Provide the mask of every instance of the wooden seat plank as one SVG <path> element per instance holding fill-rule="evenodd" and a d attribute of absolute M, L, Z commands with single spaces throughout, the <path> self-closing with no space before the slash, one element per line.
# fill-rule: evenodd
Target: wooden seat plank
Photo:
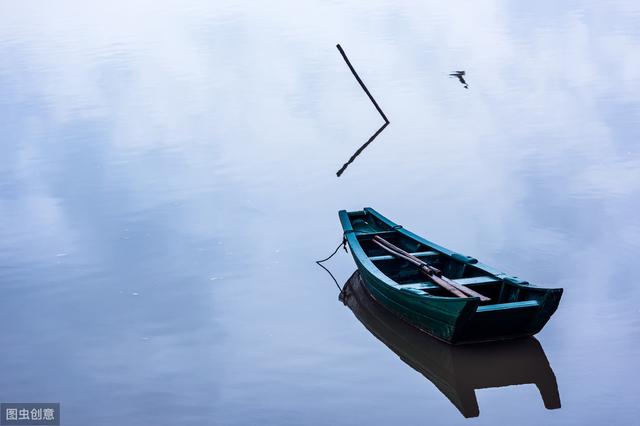
<path fill-rule="evenodd" d="M 412 255 L 420 258 L 421 257 L 427 257 L 436 256 L 440 254 L 440 253 L 433 251 L 423 251 L 421 252 L 417 252 L 411 253 Z M 369 257 L 369 260 L 374 261 L 385 261 L 389 260 L 396 259 L 394 256 L 390 255 L 384 255 L 380 256 L 375 256 Z"/>
<path fill-rule="evenodd" d="M 491 276 L 482 276 L 478 277 L 466 278 L 456 279 L 452 280 L 461 285 L 475 285 L 486 284 L 495 282 L 500 281 L 499 279 Z"/>
<path fill-rule="evenodd" d="M 526 301 L 522 301 L 503 303 L 499 304 L 487 305 L 480 306 L 477 308 L 477 312 L 482 312 L 502 310 L 512 309 L 527 308 L 534 308 L 539 306 L 538 301 L 534 300 L 530 300 Z"/>

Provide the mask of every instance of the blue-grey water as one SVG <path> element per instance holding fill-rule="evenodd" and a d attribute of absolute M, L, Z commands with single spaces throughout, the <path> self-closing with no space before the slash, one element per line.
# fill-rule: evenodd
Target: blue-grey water
<path fill-rule="evenodd" d="M 0 402 L 61 402 L 63 425 L 446 424 L 637 424 L 640 413 L 640 288 L 636 274 L 640 248 L 640 9 L 638 1 L 580 2 L 205 2 L 26 2 L 0 2 Z M 338 299 L 335 284 L 313 261 L 329 255 L 342 238 L 336 211 L 371 206 L 418 234 L 541 286 L 566 289 L 558 311 L 537 338 L 557 380 L 561 409 L 546 410 L 534 384 L 477 389 L 480 416 L 468 421 L 435 385 L 381 342 Z M 339 42 L 392 122 L 339 179 L 334 173 L 383 122 L 334 47 Z M 326 264 L 342 284 L 355 269 L 352 259 L 342 252 Z M 446 75 L 453 70 L 465 70 L 469 89 Z"/>

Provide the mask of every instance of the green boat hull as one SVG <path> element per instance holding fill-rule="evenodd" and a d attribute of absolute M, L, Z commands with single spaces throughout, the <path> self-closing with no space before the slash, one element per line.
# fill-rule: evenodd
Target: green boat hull
<path fill-rule="evenodd" d="M 527 282 L 500 272 L 468 256 L 461 255 L 411 233 L 370 208 L 353 212 L 340 211 L 339 215 L 347 242 L 369 293 L 383 306 L 414 326 L 441 340 L 453 344 L 505 340 L 534 335 L 542 329 L 557 308 L 562 294 L 562 289 L 547 289 L 532 286 Z M 443 289 L 431 283 L 414 267 L 407 262 L 387 256 L 371 241 L 374 235 L 380 236 L 409 251 L 426 256 L 425 261 L 436 266 L 449 278 L 461 284 L 465 283 L 470 287 L 491 298 L 491 302 L 482 302 L 476 297 L 452 297 Z"/>

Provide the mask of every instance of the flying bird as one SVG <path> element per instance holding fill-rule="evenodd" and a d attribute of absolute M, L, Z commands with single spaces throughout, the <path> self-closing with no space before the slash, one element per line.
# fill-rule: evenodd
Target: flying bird
<path fill-rule="evenodd" d="M 468 85 L 463 76 L 466 74 L 465 71 L 456 71 L 449 74 L 450 77 L 456 77 L 464 87 L 466 89 L 468 89 Z"/>

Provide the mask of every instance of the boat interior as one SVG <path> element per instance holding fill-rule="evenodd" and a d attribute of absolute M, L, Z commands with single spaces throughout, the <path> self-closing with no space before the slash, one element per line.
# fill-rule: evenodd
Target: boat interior
<path fill-rule="evenodd" d="M 455 253 L 446 254 L 433 247 L 405 235 L 375 216 L 366 212 L 350 213 L 350 220 L 356 236 L 364 252 L 377 268 L 402 288 L 418 290 L 432 296 L 445 297 L 456 297 L 447 290 L 431 281 L 419 268 L 407 261 L 394 256 L 373 242 L 373 237 L 377 235 L 390 243 L 415 256 L 427 264 L 440 270 L 444 276 L 458 284 L 468 287 L 489 298 L 489 301 L 481 302 L 484 310 L 500 309 L 514 307 L 514 301 L 520 307 L 538 307 L 536 290 L 543 290 L 534 287 L 532 292 L 518 284 L 527 284 L 526 282 L 510 277 L 498 277 L 476 266 L 477 259 Z"/>

